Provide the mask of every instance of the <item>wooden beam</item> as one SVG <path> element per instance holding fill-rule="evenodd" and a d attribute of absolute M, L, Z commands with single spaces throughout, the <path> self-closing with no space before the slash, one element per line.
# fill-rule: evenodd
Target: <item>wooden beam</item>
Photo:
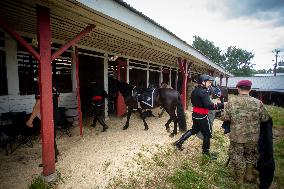
<path fill-rule="evenodd" d="M 40 59 L 39 53 L 35 51 L 33 47 L 23 39 L 20 35 L 7 25 L 5 21 L 0 17 L 0 26 L 4 31 L 10 35 L 28 51 L 38 62 Z"/>
<path fill-rule="evenodd" d="M 57 51 L 52 55 L 52 59 L 51 59 L 52 61 L 59 57 L 62 53 L 73 45 L 75 45 L 79 40 L 90 32 L 91 32 L 94 27 L 96 26 L 93 25 L 89 25 L 91 26 L 88 26 L 82 31 L 74 38 L 70 41 L 68 42 L 64 45 Z"/>

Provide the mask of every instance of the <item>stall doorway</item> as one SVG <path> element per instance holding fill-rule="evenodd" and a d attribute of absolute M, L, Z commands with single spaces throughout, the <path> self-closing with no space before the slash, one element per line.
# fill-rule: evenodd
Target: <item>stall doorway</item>
<path fill-rule="evenodd" d="M 111 115 L 121 116 L 125 114 L 126 112 L 126 107 L 123 96 L 121 94 L 114 90 L 115 87 L 109 82 L 108 85 L 109 89 L 108 87 L 109 96 L 112 98 L 108 101 L 108 114 Z M 126 60 L 122 58 L 119 58 L 115 61 L 109 61 L 108 64 L 108 76 L 113 75 L 120 81 L 127 83 L 127 64 Z M 116 96 L 115 97 L 115 98 L 112 97 Z"/>
<path fill-rule="evenodd" d="M 158 88 L 160 85 L 160 72 L 156 71 L 149 71 L 149 86 L 156 88 Z"/>
<path fill-rule="evenodd" d="M 90 115 L 92 112 L 92 107 L 90 99 L 90 93 L 91 81 L 95 81 L 102 84 L 100 85 L 104 85 L 104 66 L 103 64 L 104 60 L 103 58 L 85 55 L 79 54 L 79 62 L 80 60 L 79 67 L 79 81 L 80 87 L 81 107 L 83 115 L 84 116 Z"/>
<path fill-rule="evenodd" d="M 147 72 L 146 70 L 131 68 L 129 70 L 129 83 L 132 85 L 136 86 L 140 88 L 147 88 Z"/>

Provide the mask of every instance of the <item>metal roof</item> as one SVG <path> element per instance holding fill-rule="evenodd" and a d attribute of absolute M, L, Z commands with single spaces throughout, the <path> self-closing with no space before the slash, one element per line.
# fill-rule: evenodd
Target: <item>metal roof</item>
<path fill-rule="evenodd" d="M 262 76 L 261 77 L 265 76 L 266 77 L 270 76 L 274 76 L 274 74 L 254 74 L 253 76 L 258 77 Z M 284 76 L 284 73 L 276 73 L 277 78 L 279 76 Z"/>
<path fill-rule="evenodd" d="M 265 77 L 232 77 L 228 79 L 228 88 L 236 88 L 236 84 L 241 80 L 247 79 L 251 81 L 252 81 L 252 89 L 258 91 L 271 91 L 284 92 L 284 76 L 275 77 L 267 76 Z M 221 84 L 225 86 L 225 80 L 223 80 Z"/>
<path fill-rule="evenodd" d="M 171 35 L 179 41 L 185 44 L 189 49 L 187 49 L 188 53 L 189 53 L 195 56 L 201 60 L 212 66 L 217 69 L 225 73 L 229 76 L 233 76 L 233 75 L 225 70 L 225 69 L 211 61 L 210 59 L 201 52 L 197 50 L 185 41 L 176 35 L 166 28 L 162 26 L 136 9 L 128 4 L 122 0 L 112 0 L 120 4 L 130 10 L 139 15 L 145 19 L 149 21 Z M 159 36 L 155 36 L 158 37 L 159 39 Z M 85 0 L 80 0 L 83 1 Z M 162 38 L 161 40 L 163 40 Z"/>
<path fill-rule="evenodd" d="M 73 0 L 1 0 L 0 3 L 1 8 L 0 15 L 7 23 L 10 26 L 22 35 L 27 36 L 36 37 L 37 30 L 36 5 L 42 5 L 50 8 L 51 12 L 51 22 L 52 36 L 55 40 L 64 42 L 68 41 L 78 34 L 86 27 L 91 24 L 96 26 L 93 30 L 79 42 L 79 45 L 96 49 L 98 52 L 103 51 L 121 56 L 136 58 L 142 60 L 169 65 L 177 67 L 177 58 L 181 57 L 193 62 L 192 71 L 203 73 L 207 73 L 213 70 L 215 75 L 222 73 L 230 76 L 225 70 L 218 66 L 173 34 L 150 19 L 143 15 L 139 14 L 132 9 L 126 6 L 125 2 L 112 0 L 83 0 L 79 1 Z M 114 17 L 109 16 L 112 12 L 121 13 L 122 16 L 130 11 L 140 18 L 137 19 L 144 19 L 143 23 L 137 23 L 145 27 L 150 27 L 147 29 L 155 31 L 162 36 L 168 37 L 163 39 L 145 32 L 143 28 L 138 29 L 129 24 L 125 20 L 121 21 L 118 14 Z M 131 20 L 131 16 L 125 19 Z M 149 19 L 152 25 L 148 25 Z M 163 32 L 158 31 L 163 29 Z"/>

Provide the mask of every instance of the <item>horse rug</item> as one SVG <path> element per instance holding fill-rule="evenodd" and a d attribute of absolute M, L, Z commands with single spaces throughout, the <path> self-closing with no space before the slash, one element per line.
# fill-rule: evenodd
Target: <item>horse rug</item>
<path fill-rule="evenodd" d="M 152 109 L 154 106 L 154 95 L 155 89 L 151 88 L 149 89 L 148 89 L 144 91 L 143 92 L 140 97 L 139 100 L 139 102 L 147 105 L 151 107 Z"/>

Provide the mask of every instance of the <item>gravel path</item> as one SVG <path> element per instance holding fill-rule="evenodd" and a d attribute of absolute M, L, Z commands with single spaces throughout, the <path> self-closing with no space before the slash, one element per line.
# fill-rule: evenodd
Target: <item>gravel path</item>
<path fill-rule="evenodd" d="M 58 185 L 58 188 L 105 188 L 111 179 L 119 173 L 127 175 L 131 171 L 136 169 L 133 159 L 142 149 L 148 148 L 152 150 L 157 150 L 157 146 L 162 145 L 170 145 L 177 137 L 171 139 L 163 126 L 169 117 L 165 114 L 162 118 L 152 117 L 146 119 L 150 129 L 145 132 L 142 120 L 138 118 L 138 115 L 134 115 L 130 121 L 130 126 L 128 130 L 123 131 L 122 128 L 127 118 L 117 118 L 111 117 L 107 122 L 110 128 L 106 132 L 102 133 L 102 127 L 98 124 L 96 128 L 89 127 L 91 120 L 85 120 L 85 124 L 84 136 L 80 138 L 78 127 L 72 128 L 72 137 L 62 136 L 58 136 L 57 140 L 60 153 L 59 160 L 56 167 L 62 178 Z M 5 151 L 1 151 L 0 158 L 0 181 L 0 189 L 9 189 L 26 188 L 32 180 L 40 175 L 43 169 L 37 166 L 41 161 L 41 145 L 38 141 L 34 141 L 35 144 L 33 148 L 23 147 L 19 148 L 12 154 L 8 156 L 3 155 Z M 159 110 L 155 110 L 154 112 L 155 116 Z"/>

